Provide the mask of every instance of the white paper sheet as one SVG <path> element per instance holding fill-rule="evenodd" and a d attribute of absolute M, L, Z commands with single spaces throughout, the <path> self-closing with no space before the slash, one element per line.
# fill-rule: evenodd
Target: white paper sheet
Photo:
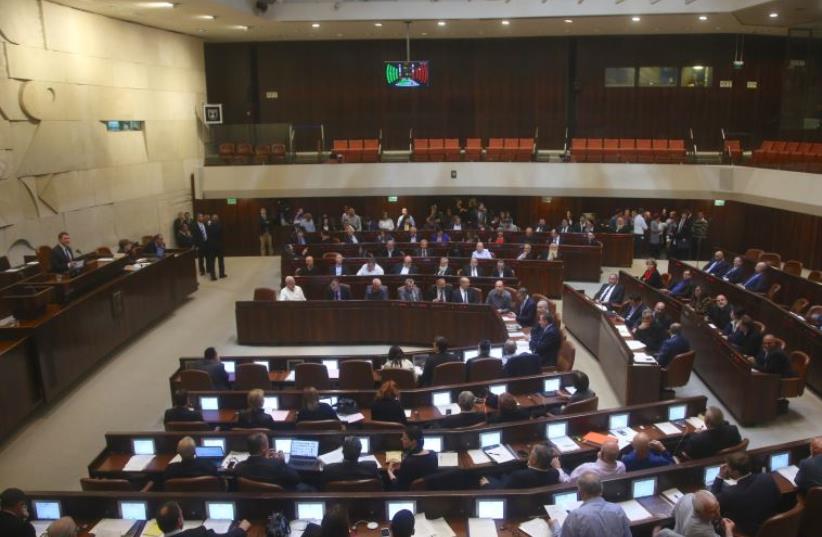
<path fill-rule="evenodd" d="M 428 520 L 429 525 L 434 529 L 434 533 L 436 537 L 456 537 L 456 534 L 453 530 L 448 523 L 445 518 L 441 517 L 440 518 Z M 425 517 L 424 513 L 422 516 Z"/>
<path fill-rule="evenodd" d="M 638 340 L 627 340 L 625 341 L 629 349 L 635 352 L 644 350 L 646 348 L 645 344 Z"/>
<path fill-rule="evenodd" d="M 319 456 L 318 459 L 325 465 L 343 462 L 343 453 L 342 446 L 332 451 Z"/>
<path fill-rule="evenodd" d="M 208 519 L 203 522 L 202 525 L 218 534 L 223 534 L 228 532 L 233 521 L 229 520 Z"/>
<path fill-rule="evenodd" d="M 497 537 L 497 532 L 496 525 L 493 519 L 468 518 L 468 537 Z"/>
<path fill-rule="evenodd" d="M 561 505 L 545 505 L 544 507 L 550 518 L 557 521 L 561 526 L 567 517 L 569 512 L 579 507 L 583 503 L 577 500 L 577 501 L 565 503 Z"/>
<path fill-rule="evenodd" d="M 404 409 L 404 412 L 406 419 L 411 418 L 412 414 L 412 410 L 408 409 Z"/>
<path fill-rule="evenodd" d="M 369 461 L 373 462 L 377 465 L 378 469 L 381 466 L 378 459 L 373 455 L 361 455 L 358 460 L 358 462 L 364 462 Z"/>
<path fill-rule="evenodd" d="M 34 528 L 36 537 L 39 537 L 45 533 L 49 526 L 53 521 L 49 520 L 36 520 L 30 522 Z"/>
<path fill-rule="evenodd" d="M 294 382 L 295 380 L 295 370 L 291 370 L 286 377 L 285 376 L 284 382 Z"/>
<path fill-rule="evenodd" d="M 436 531 L 426 518 L 424 513 L 418 513 L 415 515 L 414 534 L 412 534 L 416 537 L 435 537 Z"/>
<path fill-rule="evenodd" d="M 643 352 L 635 352 L 633 356 L 634 363 L 645 364 L 656 364 L 657 360 L 654 357 Z"/>
<path fill-rule="evenodd" d="M 486 464 L 491 462 L 491 460 L 485 453 L 485 452 L 479 449 L 472 449 L 467 452 L 475 465 Z"/>
<path fill-rule="evenodd" d="M 436 407 L 439 412 L 442 416 L 459 414 L 461 411 L 459 405 L 455 403 L 451 403 L 453 404 L 438 406 Z M 447 413 L 450 409 L 450 414 Z"/>
<path fill-rule="evenodd" d="M 577 391 L 575 387 L 571 386 L 564 386 L 562 389 L 567 393 L 571 395 L 574 395 L 576 392 Z"/>
<path fill-rule="evenodd" d="M 626 325 L 622 324 L 616 326 L 619 335 L 624 338 L 629 337 L 632 335 L 629 329 Z"/>
<path fill-rule="evenodd" d="M 705 426 L 704 420 L 702 418 L 695 416 L 686 419 L 686 422 L 694 428 L 698 430 L 704 428 Z"/>
<path fill-rule="evenodd" d="M 796 486 L 796 476 L 799 468 L 795 465 L 792 465 L 778 469 L 777 473 L 784 477 L 789 481 Z"/>
<path fill-rule="evenodd" d="M 640 503 L 635 500 L 629 500 L 617 503 L 623 510 L 630 521 L 633 522 L 644 520 L 653 517 Z"/>
<path fill-rule="evenodd" d="M 508 332 L 510 338 L 524 338 L 525 334 L 521 331 L 519 330 L 515 330 L 517 331 L 509 331 L 509 334 Z"/>
<path fill-rule="evenodd" d="M 548 524 L 543 518 L 534 518 L 519 525 L 520 530 L 531 537 L 551 537 L 552 533 Z"/>
<path fill-rule="evenodd" d="M 676 435 L 681 434 L 681 430 L 675 425 L 670 422 L 660 422 L 653 425 L 659 430 L 666 435 Z"/>
<path fill-rule="evenodd" d="M 88 532 L 98 537 L 113 536 L 120 537 L 129 531 L 136 521 L 132 520 L 116 519 L 102 519 Z"/>
<path fill-rule="evenodd" d="M 580 449 L 579 445 L 571 438 L 568 436 L 562 436 L 549 439 L 561 453 L 566 453 L 576 451 Z"/>
<path fill-rule="evenodd" d="M 290 411 L 288 410 L 267 410 L 266 413 L 272 417 L 275 422 L 282 422 L 286 421 L 289 415 Z"/>
<path fill-rule="evenodd" d="M 676 505 L 679 500 L 685 495 L 680 489 L 676 488 L 672 488 L 666 490 L 662 492 L 662 496 L 670 502 L 671 504 Z"/>
<path fill-rule="evenodd" d="M 230 462 L 235 461 L 238 463 L 242 462 L 248 459 L 251 453 L 246 452 L 230 451 L 223 460 L 221 464 L 221 469 L 227 469 Z"/>
<path fill-rule="evenodd" d="M 439 467 L 459 467 L 459 457 L 457 452 L 439 452 L 438 455 L 438 463 Z"/>
<path fill-rule="evenodd" d="M 123 471 L 141 471 L 145 469 L 151 462 L 154 458 L 154 455 L 133 455 L 126 464 L 123 468 Z"/>
<path fill-rule="evenodd" d="M 353 414 L 347 415 L 339 415 L 340 420 L 346 423 L 353 423 L 364 420 L 365 418 L 363 414 L 359 412 Z"/>
<path fill-rule="evenodd" d="M 499 464 L 511 461 L 516 459 L 515 455 L 504 445 L 502 445 L 492 448 L 487 448 L 483 451 L 495 462 Z"/>
<path fill-rule="evenodd" d="M 182 461 L 182 458 L 180 454 L 176 454 L 169 462 L 169 464 L 180 462 Z"/>
<path fill-rule="evenodd" d="M 328 373 L 328 378 L 334 380 L 339 379 L 339 370 L 337 369 L 327 369 Z"/>

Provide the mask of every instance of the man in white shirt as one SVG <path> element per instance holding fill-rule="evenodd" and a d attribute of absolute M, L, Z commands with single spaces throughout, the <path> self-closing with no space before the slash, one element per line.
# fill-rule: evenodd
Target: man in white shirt
<path fill-rule="evenodd" d="M 285 280 L 286 286 L 281 289 L 279 296 L 279 301 L 306 301 L 302 288 L 297 286 L 293 276 L 287 276 Z"/>
<path fill-rule="evenodd" d="M 483 246 L 485 245 L 481 242 L 477 242 L 475 250 L 472 253 L 472 258 L 479 259 L 492 259 L 493 257 L 492 253 Z"/>
<path fill-rule="evenodd" d="M 639 256 L 642 252 L 641 252 L 645 234 L 648 228 L 647 222 L 641 211 L 638 211 L 633 218 L 633 230 L 635 250 L 635 256 Z"/>
<path fill-rule="evenodd" d="M 404 230 L 407 231 L 411 229 L 409 228 L 415 227 L 415 221 L 413 216 L 409 215 L 407 208 L 401 208 L 401 215 L 398 217 L 397 222 L 396 229 L 400 231 Z"/>
<path fill-rule="evenodd" d="M 594 462 L 584 463 L 574 469 L 570 476 L 560 475 L 561 481 L 575 480 L 587 472 L 591 472 L 602 478 L 610 477 L 615 475 L 624 474 L 626 471 L 625 466 L 619 459 L 619 448 L 616 440 L 609 440 L 602 445 L 599 452 L 597 460 Z"/>
<path fill-rule="evenodd" d="M 416 267 L 412 263 L 412 257 L 407 255 L 403 258 L 403 263 L 395 267 L 395 273 L 399 275 L 411 275 L 416 273 L 417 271 Z"/>
<path fill-rule="evenodd" d="M 358 271 L 356 275 L 359 276 L 377 276 L 384 275 L 384 271 L 382 267 L 376 263 L 376 262 L 372 256 Z"/>

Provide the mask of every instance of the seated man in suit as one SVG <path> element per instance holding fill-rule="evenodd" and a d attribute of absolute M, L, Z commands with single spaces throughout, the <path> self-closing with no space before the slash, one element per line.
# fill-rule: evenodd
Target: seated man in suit
<path fill-rule="evenodd" d="M 766 334 L 762 339 L 762 347 L 758 354 L 754 357 L 748 357 L 749 362 L 753 368 L 763 373 L 774 374 L 778 375 L 784 378 L 796 376 L 792 370 L 790 360 L 787 354 L 777 345 L 776 338 L 771 334 Z"/>
<path fill-rule="evenodd" d="M 63 231 L 58 234 L 58 244 L 52 248 L 50 259 L 50 270 L 54 273 L 63 274 L 69 272 L 69 263 L 74 261 L 74 254 L 71 248 L 71 237 L 67 232 Z"/>
<path fill-rule="evenodd" d="M 196 457 L 196 443 L 192 437 L 186 436 L 179 441 L 177 445 L 177 453 L 181 458 L 180 462 L 169 463 L 163 475 L 163 480 L 182 478 L 191 478 L 205 476 L 215 476 L 218 474 L 217 467 L 213 462 L 205 459 L 200 459 Z"/>
<path fill-rule="evenodd" d="M 752 465 L 748 454 L 744 450 L 727 455 L 725 463 L 711 486 L 711 491 L 719 502 L 722 516 L 733 520 L 740 532 L 746 535 L 756 535 L 763 522 L 778 512 L 782 497 L 780 490 L 770 473 L 752 473 Z M 732 480 L 732 486 L 727 480 Z"/>
<path fill-rule="evenodd" d="M 747 290 L 758 293 L 764 293 L 768 288 L 768 281 L 765 273 L 768 265 L 763 262 L 758 262 L 755 267 L 755 273 L 743 283 L 739 284 Z"/>
<path fill-rule="evenodd" d="M 165 253 L 167 248 L 163 238 L 162 234 L 157 234 L 153 236 L 151 241 L 144 247 L 143 252 L 144 254 L 151 255 L 159 257 L 163 257 Z"/>
<path fill-rule="evenodd" d="M 238 477 L 279 485 L 288 490 L 296 490 L 300 482 L 300 477 L 296 470 L 285 463 L 283 454 L 269 449 L 269 439 L 265 433 L 252 433 L 248 439 L 248 449 L 250 456 L 244 461 L 238 463 L 234 468 L 234 474 Z"/>
<path fill-rule="evenodd" d="M 706 319 L 721 331 L 725 331 L 731 321 L 731 316 L 732 308 L 728 301 L 727 297 L 723 294 L 718 294 L 715 299 L 714 303 L 709 306 L 706 313 Z"/>
<path fill-rule="evenodd" d="M 557 360 L 557 356 L 562 339 L 560 332 L 554 322 L 553 316 L 549 313 L 544 313 L 539 316 L 539 326 L 532 331 L 529 346 L 532 352 L 540 357 L 542 366 L 556 366 Z"/>
<path fill-rule="evenodd" d="M 567 403 L 572 403 L 589 399 L 596 397 L 596 393 L 590 389 L 590 380 L 585 372 L 578 370 L 573 370 L 572 383 L 574 390 L 573 394 L 569 395 L 565 392 L 560 392 L 559 396 L 566 400 Z"/>
<path fill-rule="evenodd" d="M 643 343 L 646 347 L 646 353 L 651 354 L 658 352 L 666 336 L 666 330 L 658 323 L 654 319 L 652 311 L 647 309 L 642 312 L 640 321 L 631 331 L 633 338 Z"/>
<path fill-rule="evenodd" d="M 366 287 L 364 299 L 367 300 L 388 300 L 388 289 L 382 285 L 380 278 L 374 278 L 370 286 Z"/>
<path fill-rule="evenodd" d="M 631 442 L 631 450 L 620 458 L 625 465 L 627 471 L 644 470 L 674 464 L 673 456 L 668 452 L 663 444 L 657 440 L 652 441 L 646 433 L 642 432 L 636 434 Z"/>
<path fill-rule="evenodd" d="M 506 377 L 515 377 L 533 375 L 541 374 L 541 362 L 539 357 L 529 352 L 517 354 L 517 350 L 516 343 L 512 340 L 507 340 L 503 345 L 503 372 Z"/>
<path fill-rule="evenodd" d="M 690 299 L 692 295 L 694 287 L 692 280 L 692 275 L 690 270 L 685 270 L 682 275 L 682 279 L 676 283 L 669 289 L 659 289 L 664 294 L 668 294 L 676 298 L 683 299 Z"/>
<path fill-rule="evenodd" d="M 462 269 L 462 275 L 473 278 L 476 277 L 484 277 L 485 273 L 483 269 L 479 266 L 478 258 L 471 258 L 468 265 L 464 266 Z"/>
<path fill-rule="evenodd" d="M 517 292 L 519 303 L 516 313 L 516 319 L 518 324 L 522 327 L 530 327 L 535 323 L 536 317 L 536 301 L 529 295 L 527 287 L 520 287 Z"/>
<path fill-rule="evenodd" d="M 188 529 L 184 529 L 184 521 L 182 509 L 176 502 L 168 501 L 161 507 L 156 516 L 157 525 L 166 537 L 173 535 L 181 537 L 244 537 L 247 533 L 251 526 L 250 522 L 246 520 L 241 521 L 224 534 L 218 534 L 202 525 Z"/>
<path fill-rule="evenodd" d="M 647 309 L 642 302 L 642 297 L 639 295 L 633 295 L 629 297 L 629 301 L 622 311 L 622 317 L 627 328 L 632 329 L 636 327 L 640 323 L 643 312 Z"/>
<path fill-rule="evenodd" d="M 456 275 L 454 271 L 449 265 L 449 261 L 448 257 L 441 257 L 438 266 L 435 271 L 434 274 L 438 276 L 451 276 Z"/>
<path fill-rule="evenodd" d="M 439 278 L 435 281 L 435 285 L 430 288 L 428 298 L 433 302 L 448 302 L 451 300 L 452 288 L 448 283 L 447 285 L 445 278 Z"/>
<path fill-rule="evenodd" d="M 224 366 L 221 362 L 218 353 L 214 347 L 208 347 L 204 352 L 204 359 L 196 364 L 194 368 L 208 373 L 215 390 L 226 390 L 230 389 L 229 382 L 229 378 Z"/>
<path fill-rule="evenodd" d="M 399 275 L 413 275 L 419 273 L 418 269 L 412 262 L 412 257 L 408 255 L 404 257 L 402 264 L 395 265 L 393 268 L 393 273 Z"/>
<path fill-rule="evenodd" d="M 427 239 L 422 239 L 419 243 L 419 248 L 414 252 L 415 256 L 425 258 L 434 255 L 430 247 Z"/>
<path fill-rule="evenodd" d="M 717 277 L 723 277 L 725 274 L 731 267 L 727 262 L 723 251 L 719 250 L 714 253 L 714 258 L 704 266 L 702 270 Z"/>
<path fill-rule="evenodd" d="M 236 427 L 249 429 L 252 428 L 260 428 L 275 429 L 275 423 L 272 417 L 268 414 L 264 408 L 265 396 L 263 390 L 259 389 L 251 389 L 247 395 L 247 408 L 239 412 Z"/>
<path fill-rule="evenodd" d="M 761 349 L 762 345 L 763 336 L 757 326 L 748 315 L 744 315 L 740 321 L 735 333 L 727 339 L 735 349 L 745 356 L 754 356 L 758 355 Z"/>
<path fill-rule="evenodd" d="M 360 240 L 356 235 L 355 230 L 351 225 L 347 225 L 345 229 L 345 233 L 343 241 L 347 244 L 359 244 Z"/>
<path fill-rule="evenodd" d="M 516 470 L 508 474 L 498 477 L 482 477 L 479 483 L 481 488 L 502 489 L 526 489 L 553 485 L 561 482 L 563 477 L 567 477 L 562 469 L 557 455 L 547 444 L 536 444 L 531 448 L 528 458 L 526 468 Z"/>
<path fill-rule="evenodd" d="M 530 414 L 528 410 L 520 407 L 518 402 L 512 394 L 505 392 L 498 396 L 498 412 L 487 417 L 488 423 L 504 423 L 514 421 L 518 421 L 530 419 Z"/>
<path fill-rule="evenodd" d="M 440 336 L 435 339 L 434 346 L 436 353 L 429 355 L 426 360 L 420 380 L 420 386 L 429 386 L 433 377 L 434 368 L 441 364 L 460 360 L 456 355 L 448 351 L 448 342 L 446 338 Z"/>
<path fill-rule="evenodd" d="M 659 353 L 656 355 L 657 361 L 662 368 L 667 367 L 675 356 L 690 351 L 690 345 L 687 339 L 681 333 L 681 325 L 678 323 L 672 323 L 669 329 L 670 337 L 662 343 Z"/>
<path fill-rule="evenodd" d="M 624 297 L 624 287 L 618 284 L 619 278 L 617 274 L 612 274 L 608 276 L 608 282 L 602 285 L 598 292 L 594 296 L 594 301 L 599 304 L 612 308 L 621 305 Z"/>
<path fill-rule="evenodd" d="M 331 464 L 325 467 L 322 473 L 325 484 L 336 481 L 352 481 L 372 479 L 380 479 L 379 471 L 376 463 L 372 461 L 359 461 L 362 450 L 362 446 L 360 438 L 349 436 L 344 439 L 342 446 L 343 461 L 338 463 Z"/>
<path fill-rule="evenodd" d="M 725 273 L 722 277 L 722 279 L 734 284 L 738 284 L 744 281 L 745 273 L 743 260 L 739 255 L 733 259 L 733 264 Z"/>
<path fill-rule="evenodd" d="M 654 321 L 664 330 L 668 330 L 672 322 L 672 320 L 666 311 L 666 307 L 665 303 L 661 301 L 656 303 L 654 307 L 653 312 Z"/>
<path fill-rule="evenodd" d="M 746 315 L 746 311 L 740 307 L 731 308 L 730 315 L 730 321 L 723 330 L 723 335 L 731 344 L 738 337 L 737 333 L 742 320 Z"/>
<path fill-rule="evenodd" d="M 393 257 L 400 257 L 405 256 L 403 252 L 396 248 L 395 240 L 391 239 L 386 242 L 385 248 L 382 252 L 382 257 L 392 258 Z"/>
<path fill-rule="evenodd" d="M 331 266 L 329 270 L 329 274 L 335 276 L 341 276 L 349 274 L 347 270 L 343 264 L 344 258 L 341 254 L 336 254 L 335 259 L 335 263 Z"/>
<path fill-rule="evenodd" d="M 505 288 L 502 280 L 497 280 L 495 283 L 494 289 L 489 292 L 486 300 L 486 304 L 491 305 L 496 310 L 501 313 L 505 313 L 511 310 L 512 306 L 512 298 L 510 293 Z"/>
<path fill-rule="evenodd" d="M 405 283 L 402 287 L 399 288 L 398 293 L 399 300 L 410 301 L 421 301 L 422 299 L 421 290 L 415 284 L 414 280 L 411 278 L 406 278 Z"/>
<path fill-rule="evenodd" d="M 204 421 L 201 412 L 190 407 L 188 403 L 188 391 L 182 388 L 175 390 L 173 397 L 173 407 L 165 411 L 164 418 L 164 424 L 171 422 L 189 422 Z"/>
<path fill-rule="evenodd" d="M 473 426 L 485 421 L 485 414 L 475 410 L 476 401 L 476 397 L 473 392 L 466 390 L 459 394 L 457 402 L 460 408 L 460 413 L 447 416 L 439 421 L 439 427 L 446 429 L 453 429 Z"/>
<path fill-rule="evenodd" d="M 797 488 L 800 494 L 805 495 L 811 487 L 822 487 L 822 436 L 817 436 L 811 440 L 810 447 L 810 456 L 799 463 L 799 468 L 795 480 Z"/>
<path fill-rule="evenodd" d="M 297 269 L 296 273 L 300 276 L 315 276 L 320 275 L 320 269 L 315 265 L 313 256 L 305 256 L 305 266 Z"/>
<path fill-rule="evenodd" d="M 718 407 L 708 407 L 704 416 L 705 430 L 693 433 L 684 439 L 681 452 L 691 459 L 697 459 L 709 457 L 726 448 L 737 445 L 742 442 L 738 429 L 724 420 L 724 415 Z"/>
<path fill-rule="evenodd" d="M 37 533 L 34 527 L 30 521 L 30 517 L 28 509 L 29 504 L 28 499 L 23 491 L 17 488 L 10 488 L 3 490 L 0 494 L 0 534 L 4 537 L 36 537 Z"/>
<path fill-rule="evenodd" d="M 350 300 L 351 298 L 350 287 L 341 285 L 338 278 L 333 278 L 326 290 L 325 296 L 326 300 Z"/>
<path fill-rule="evenodd" d="M 519 261 L 530 260 L 534 258 L 533 249 L 532 245 L 529 243 L 524 243 L 522 251 L 518 255 L 516 259 Z"/>
<path fill-rule="evenodd" d="M 504 260 L 501 259 L 497 261 L 495 269 L 492 273 L 492 277 L 501 278 L 511 278 L 515 277 L 514 271 L 506 265 Z"/>
<path fill-rule="evenodd" d="M 475 304 L 479 303 L 479 298 L 475 290 L 470 287 L 470 280 L 466 277 L 461 277 L 459 281 L 459 287 L 452 292 L 450 302 L 469 304 Z"/>

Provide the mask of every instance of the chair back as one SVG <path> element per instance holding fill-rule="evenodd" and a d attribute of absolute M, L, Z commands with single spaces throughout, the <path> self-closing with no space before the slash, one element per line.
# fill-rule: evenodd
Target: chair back
<path fill-rule="evenodd" d="M 103 246 L 96 248 L 95 252 L 97 255 L 105 257 L 112 257 L 112 252 L 110 248 Z"/>
<path fill-rule="evenodd" d="M 478 302 L 479 303 L 483 303 L 484 299 L 483 296 L 483 290 L 477 287 L 471 287 L 469 288 L 477 298 Z"/>
<path fill-rule="evenodd" d="M 393 368 L 385 368 L 380 370 L 381 381 L 386 382 L 390 380 L 394 381 L 399 389 L 409 389 L 417 387 L 413 371 L 405 369 Z"/>
<path fill-rule="evenodd" d="M 418 478 L 411 482 L 409 489 L 411 491 L 421 491 L 426 490 L 426 486 L 424 478 Z"/>
<path fill-rule="evenodd" d="M 327 369 L 324 364 L 310 363 L 301 363 L 296 366 L 295 371 L 295 389 L 303 389 L 307 387 L 313 387 L 319 390 L 326 390 L 331 388 Z"/>
<path fill-rule="evenodd" d="M 374 388 L 374 376 L 372 364 L 369 360 L 347 360 L 339 362 L 339 389 L 344 390 L 366 390 Z"/>
<path fill-rule="evenodd" d="M 125 479 L 109 479 L 81 478 L 81 489 L 84 491 L 115 491 L 119 492 L 130 491 L 135 491 L 135 489 L 129 481 Z"/>
<path fill-rule="evenodd" d="M 189 478 L 179 478 L 169 479 L 164 482 L 164 490 L 172 492 L 223 492 L 225 489 L 225 483 L 222 478 L 215 476 L 200 476 Z"/>
<path fill-rule="evenodd" d="M 805 353 L 801 351 L 793 351 L 790 354 L 791 369 L 797 376 L 782 378 L 780 382 L 780 397 L 784 398 L 800 397 L 804 392 L 810 360 L 809 356 Z"/>
<path fill-rule="evenodd" d="M 46 245 L 37 248 L 36 255 L 40 265 L 42 271 L 47 273 L 51 272 L 51 254 L 52 248 Z"/>
<path fill-rule="evenodd" d="M 781 284 L 777 283 L 773 283 L 769 288 L 766 294 L 767 298 L 772 301 L 776 302 L 776 298 L 782 288 Z"/>
<path fill-rule="evenodd" d="M 764 250 L 755 248 L 750 248 L 746 250 L 746 251 L 743 257 L 747 258 L 753 261 L 758 261 L 760 257 L 764 252 Z"/>
<path fill-rule="evenodd" d="M 7 256 L 0 256 L 0 271 L 5 271 L 12 267 L 11 266 Z"/>
<path fill-rule="evenodd" d="M 304 431 L 344 431 L 344 422 L 337 420 L 317 420 L 315 421 L 303 421 L 297 422 L 295 427 L 297 431 L 303 430 Z"/>
<path fill-rule="evenodd" d="M 800 528 L 804 507 L 803 502 L 797 501 L 793 508 L 785 512 L 776 514 L 764 521 L 756 535 L 758 537 L 794 537 L 798 535 Z"/>
<path fill-rule="evenodd" d="M 757 328 L 759 330 L 760 334 L 765 335 L 766 333 L 766 325 L 763 323 L 759 321 L 753 321 L 753 323 Z"/>
<path fill-rule="evenodd" d="M 207 422 L 201 421 L 183 421 L 181 422 L 169 422 L 165 423 L 165 431 L 213 431 L 215 427 Z"/>
<path fill-rule="evenodd" d="M 716 453 L 716 456 L 722 456 L 726 455 L 740 451 L 743 451 L 747 449 L 749 443 L 749 439 L 745 438 L 738 444 L 721 450 Z"/>
<path fill-rule="evenodd" d="M 462 362 L 449 362 L 438 365 L 434 368 L 431 386 L 437 386 L 462 383 L 465 383 L 465 364 Z"/>
<path fill-rule="evenodd" d="M 799 533 L 799 537 L 816 537 L 819 529 L 822 527 L 822 486 L 810 487 L 804 497 L 805 508 L 801 517 Z"/>
<path fill-rule="evenodd" d="M 249 363 L 241 363 L 236 365 L 236 379 L 233 387 L 236 390 L 249 391 L 254 389 L 271 390 L 271 383 L 267 369 L 263 364 Z"/>
<path fill-rule="evenodd" d="M 377 479 L 360 479 L 362 480 L 340 481 L 332 481 L 327 483 L 325 489 L 327 491 L 340 492 L 378 492 L 383 490 L 381 482 Z"/>
<path fill-rule="evenodd" d="M 520 303 L 520 299 L 516 289 L 507 286 L 503 288 L 510 294 L 511 298 L 511 304 L 512 310 L 517 311 L 519 310 Z"/>
<path fill-rule="evenodd" d="M 503 376 L 502 359 L 490 357 L 476 359 L 472 361 L 468 370 L 468 382 L 488 381 L 498 379 Z"/>
<path fill-rule="evenodd" d="M 285 489 L 280 485 L 253 480 L 241 477 L 238 477 L 236 481 L 238 492 L 281 492 Z"/>
<path fill-rule="evenodd" d="M 787 273 L 797 276 L 801 276 L 802 268 L 803 270 L 803 264 L 801 261 L 793 260 L 789 260 L 784 263 L 782 270 Z"/>
<path fill-rule="evenodd" d="M 768 264 L 776 268 L 780 268 L 781 264 L 781 255 L 777 253 L 769 252 L 765 252 L 759 255 L 759 260 Z"/>
<path fill-rule="evenodd" d="M 562 411 L 561 414 L 565 415 L 596 411 L 598 408 L 598 396 L 570 403 L 565 406 Z"/>
<path fill-rule="evenodd" d="M 671 276 L 670 274 L 666 272 L 661 275 L 662 283 L 663 281 L 663 287 L 668 288 L 671 282 Z"/>
<path fill-rule="evenodd" d="M 822 283 L 822 271 L 816 270 L 812 270 L 808 275 L 808 279 L 813 282 Z"/>
<path fill-rule="evenodd" d="M 573 368 L 575 363 L 576 350 L 574 344 L 567 337 L 562 340 L 558 353 L 557 366 L 557 371 L 562 372 L 568 372 L 574 369 Z"/>
<path fill-rule="evenodd" d="M 810 302 L 808 299 L 800 297 L 795 300 L 791 306 L 789 311 L 797 315 L 802 315 L 809 306 Z"/>
<path fill-rule="evenodd" d="M 261 287 L 259 288 L 255 288 L 253 298 L 254 301 L 276 301 L 276 290 L 269 288 Z"/>
<path fill-rule="evenodd" d="M 664 389 L 669 389 L 686 385 L 690 377 L 693 367 L 695 359 L 695 351 L 690 351 L 675 356 L 669 364 L 667 368 L 662 368 L 662 385 Z"/>
<path fill-rule="evenodd" d="M 207 372 L 196 369 L 186 369 L 180 372 L 180 387 L 189 391 L 210 391 L 215 389 L 211 378 Z"/>
<path fill-rule="evenodd" d="M 404 431 L 407 427 L 403 424 L 398 422 L 388 421 L 378 421 L 365 421 L 362 426 L 363 430 L 391 430 Z"/>

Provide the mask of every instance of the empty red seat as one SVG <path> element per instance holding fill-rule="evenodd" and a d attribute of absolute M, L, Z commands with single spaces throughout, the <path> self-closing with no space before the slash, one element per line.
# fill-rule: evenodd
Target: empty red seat
<path fill-rule="evenodd" d="M 667 151 L 669 160 L 670 162 L 679 163 L 684 163 L 686 155 L 685 143 L 683 139 L 668 139 L 668 147 Z"/>
<path fill-rule="evenodd" d="M 636 142 L 634 139 L 619 139 L 619 155 L 620 161 L 632 163 L 637 161 L 637 157 Z"/>
<path fill-rule="evenodd" d="M 505 138 L 503 142 L 503 151 L 502 155 L 501 160 L 506 161 L 512 161 L 515 159 L 516 153 L 518 149 L 518 138 Z"/>
<path fill-rule="evenodd" d="M 669 163 L 668 147 L 668 143 L 667 139 L 652 139 L 652 146 L 654 162 L 661 163 Z"/>
<path fill-rule="evenodd" d="M 586 158 L 587 143 L 587 139 L 583 138 L 573 138 L 571 141 L 571 157 L 573 161 L 578 162 L 585 162 Z"/>
<path fill-rule="evenodd" d="M 348 160 L 349 153 L 348 140 L 346 139 L 342 140 L 338 140 L 334 139 L 332 146 L 332 151 L 333 153 L 341 156 L 343 161 L 344 162 Z"/>
<path fill-rule="evenodd" d="M 416 161 L 428 161 L 429 149 L 429 139 L 413 139 L 413 159 Z"/>
<path fill-rule="evenodd" d="M 730 161 L 735 163 L 740 161 L 742 157 L 742 153 L 741 142 L 738 140 L 725 140 L 724 144 L 723 153 Z"/>
<path fill-rule="evenodd" d="M 287 157 L 287 153 L 285 144 L 279 143 L 271 144 L 271 160 L 277 162 L 285 162 Z"/>
<path fill-rule="evenodd" d="M 533 138 L 520 138 L 518 142 L 518 147 L 516 151 L 515 160 L 523 162 L 531 160 L 534 154 L 535 150 L 534 144 L 535 145 Z"/>
<path fill-rule="evenodd" d="M 758 149 L 753 150 L 752 155 L 752 163 L 757 164 L 761 164 L 765 162 L 766 158 L 766 154 L 771 151 L 773 146 L 775 142 L 771 141 L 763 141 Z"/>
<path fill-rule="evenodd" d="M 610 139 L 606 138 L 603 142 L 603 162 L 607 162 L 614 163 L 619 162 L 619 139 Z"/>
<path fill-rule="evenodd" d="M 649 139 L 636 139 L 636 148 L 637 162 L 646 163 L 653 163 L 653 154 L 652 141 Z"/>
<path fill-rule="evenodd" d="M 450 161 L 460 161 L 460 148 L 458 139 L 453 139 L 449 138 L 444 140 L 444 146 L 445 160 Z"/>
<path fill-rule="evenodd" d="M 491 161 L 500 161 L 503 154 L 503 139 L 499 138 L 490 138 L 488 146 L 486 152 L 486 160 Z"/>
<path fill-rule="evenodd" d="M 225 162 L 229 162 L 233 159 L 235 151 L 235 143 L 221 143 L 218 147 L 218 154 Z"/>
<path fill-rule="evenodd" d="M 258 144 L 255 148 L 255 152 L 254 159 L 256 164 L 264 164 L 268 163 L 271 152 L 271 146 L 268 144 Z"/>
<path fill-rule="evenodd" d="M 440 138 L 441 139 L 429 139 L 429 161 L 441 161 L 445 159 L 444 140 Z"/>
<path fill-rule="evenodd" d="M 363 154 L 363 139 L 350 139 L 349 142 L 349 156 L 348 160 L 351 162 L 362 162 Z"/>
<path fill-rule="evenodd" d="M 241 143 L 236 145 L 236 150 L 234 156 L 234 161 L 237 163 L 247 163 L 254 155 L 254 146 L 249 143 Z"/>
<path fill-rule="evenodd" d="M 481 159 L 482 150 L 481 139 L 477 138 L 466 138 L 465 153 L 465 160 L 472 161 L 477 161 Z"/>
<path fill-rule="evenodd" d="M 586 159 L 589 162 L 602 162 L 603 152 L 603 140 L 599 138 L 590 138 L 587 140 Z"/>
<path fill-rule="evenodd" d="M 363 143 L 362 162 L 377 162 L 379 159 L 380 145 L 378 139 L 363 139 Z"/>

